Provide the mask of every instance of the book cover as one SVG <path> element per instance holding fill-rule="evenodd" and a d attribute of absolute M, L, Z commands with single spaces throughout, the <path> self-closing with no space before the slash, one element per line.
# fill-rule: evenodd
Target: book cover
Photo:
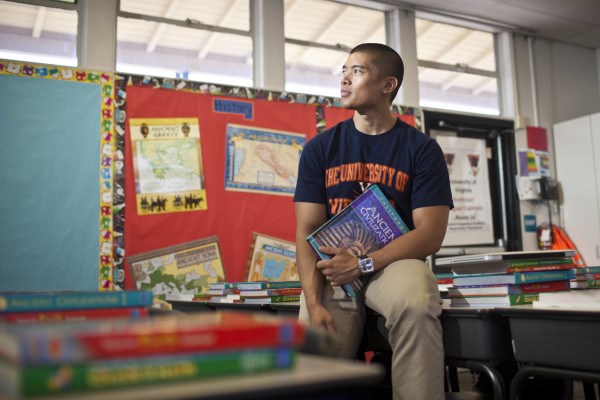
<path fill-rule="evenodd" d="M 519 260 L 499 261 L 485 262 L 470 264 L 465 264 L 452 266 L 452 271 L 455 276 L 461 275 L 478 274 L 497 274 L 502 273 L 525 272 L 545 271 L 577 268 L 574 263 L 572 257 L 567 257 L 563 258 L 544 259 L 528 260 Z"/>
<path fill-rule="evenodd" d="M 513 284 L 530 283 L 552 281 L 573 279 L 575 277 L 575 273 L 573 269 L 568 270 L 529 272 L 506 274 L 474 275 L 457 277 L 453 279 L 453 286 L 460 286 L 487 285 L 502 284 Z"/>
<path fill-rule="evenodd" d="M 528 293 L 526 294 L 510 294 L 502 296 L 493 296 L 471 297 L 454 297 L 450 299 L 450 306 L 478 306 L 482 307 L 493 306 L 507 306 L 531 304 L 539 299 L 539 293 Z"/>
<path fill-rule="evenodd" d="M 35 325 L 11 324 L 2 327 L 0 331 L 0 354 L 6 359 L 21 365 L 48 364 L 60 362 L 85 362 L 98 359 L 128 358 L 207 351 L 276 346 L 297 346 L 303 341 L 304 329 L 295 318 L 274 317 L 269 315 L 224 311 L 222 312 L 200 313 L 181 315 L 162 315 L 151 318 L 135 320 L 113 320 L 82 322 L 34 324 Z"/>
<path fill-rule="evenodd" d="M 301 285 L 300 281 L 291 281 L 269 282 L 249 282 L 245 281 L 243 282 L 231 282 L 215 283 L 210 285 L 210 289 L 228 289 L 249 290 L 281 289 L 292 288 L 301 288 Z"/>
<path fill-rule="evenodd" d="M 448 297 L 486 296 L 495 296 L 513 294 L 518 294 L 535 293 L 553 291 L 568 290 L 570 287 L 570 282 L 567 280 L 560 280 L 558 281 L 541 282 L 537 283 L 521 284 L 485 285 L 476 286 L 450 287 L 448 290 Z"/>
<path fill-rule="evenodd" d="M 244 350 L 212 353 L 183 354 L 181 355 L 139 358 L 127 360 L 97 360 L 90 363 L 28 366 L 21 367 L 0 361 L 0 387 L 4 387 L 8 394 L 14 397 L 83 392 L 115 388 L 183 381 L 193 379 L 231 375 L 249 374 L 291 368 L 295 361 L 295 350 L 289 347 L 281 348 L 248 349 Z"/>
<path fill-rule="evenodd" d="M 288 281 L 299 280 L 296 264 L 296 245 L 292 242 L 259 233 L 253 231 L 250 247 L 246 271 L 247 280 L 251 282 L 254 281 Z"/>
<path fill-rule="evenodd" d="M 282 295 L 280 296 L 276 296 L 254 297 L 247 297 L 243 298 L 244 303 L 250 303 L 263 304 L 273 303 L 296 302 L 300 302 L 300 295 Z"/>
<path fill-rule="evenodd" d="M 308 242 L 322 259 L 329 259 L 330 256 L 319 251 L 319 246 L 343 248 L 355 256 L 366 255 L 383 247 L 401 235 L 407 233 L 409 229 L 377 185 L 372 185 L 365 192 L 355 199 L 345 208 L 327 221 L 307 238 Z M 364 285 L 363 280 L 357 280 L 341 286 L 348 297 L 356 297 Z"/>
<path fill-rule="evenodd" d="M 66 321 L 86 321 L 117 318 L 142 318 L 148 316 L 149 312 L 148 307 L 125 307 L 121 308 L 107 308 L 76 310 L 50 311 L 17 312 L 0 314 L 0 321 L 8 323 L 32 323 Z"/>
<path fill-rule="evenodd" d="M 35 311 L 45 311 L 68 310 L 99 308 L 128 307 L 147 306 L 152 305 L 153 299 L 153 292 L 145 290 L 140 290 L 136 291 L 67 291 L 45 292 L 6 292 L 0 293 L 0 313 Z"/>
<path fill-rule="evenodd" d="M 209 283 L 227 281 L 218 239 L 215 235 L 209 237 L 130 256 L 127 258 L 137 289 L 151 290 L 160 300 L 165 300 L 167 296 L 178 294 L 194 294 L 201 293 L 208 289 Z"/>

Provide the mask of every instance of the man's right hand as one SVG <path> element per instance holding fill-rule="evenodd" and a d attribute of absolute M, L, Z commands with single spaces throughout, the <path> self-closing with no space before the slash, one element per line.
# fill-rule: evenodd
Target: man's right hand
<path fill-rule="evenodd" d="M 310 322 L 311 327 L 321 328 L 325 328 L 329 333 L 334 334 L 336 333 L 335 323 L 331 314 L 326 308 L 321 305 L 313 306 L 308 309 L 309 316 Z"/>

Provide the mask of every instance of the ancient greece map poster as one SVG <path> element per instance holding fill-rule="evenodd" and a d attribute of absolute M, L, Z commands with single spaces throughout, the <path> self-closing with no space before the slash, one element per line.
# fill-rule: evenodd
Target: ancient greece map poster
<path fill-rule="evenodd" d="M 155 296 L 164 300 L 168 297 L 172 299 L 202 293 L 209 289 L 209 283 L 222 282 L 226 279 L 218 240 L 216 236 L 212 236 L 194 241 L 168 247 L 150 252 L 132 256 L 128 259 L 137 289 L 142 290 L 152 290 Z"/>
<path fill-rule="evenodd" d="M 206 210 L 207 206 L 199 127 L 197 118 L 133 118 L 129 120 L 133 154 L 137 209 L 139 215 L 150 215 L 160 213 Z"/>
<path fill-rule="evenodd" d="M 446 235 L 443 246 L 461 245 L 489 244 L 494 242 L 494 235 L 488 169 L 488 158 L 485 140 L 478 139 L 444 136 L 438 135 L 436 138 L 444 153 L 449 173 L 454 204 L 455 208 L 451 211 Z"/>
<path fill-rule="evenodd" d="M 305 134 L 292 133 L 238 125 L 228 124 L 226 137 L 227 143 L 227 149 L 225 179 L 225 186 L 226 190 L 267 193 L 292 196 L 296 187 L 299 158 L 306 141 Z"/>

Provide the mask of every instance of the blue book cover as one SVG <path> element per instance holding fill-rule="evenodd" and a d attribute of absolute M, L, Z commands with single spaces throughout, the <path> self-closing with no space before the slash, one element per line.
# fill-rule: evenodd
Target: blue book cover
<path fill-rule="evenodd" d="M 0 292 L 0 313 L 30 311 L 44 311 L 67 310 L 122 307 L 143 306 L 151 306 L 153 301 L 153 291 L 145 290 L 138 291 L 66 291 L 44 292 Z"/>
<path fill-rule="evenodd" d="M 321 259 L 329 259 L 330 256 L 319 251 L 319 246 L 343 248 L 355 256 L 366 255 L 383 247 L 401 235 L 407 233 L 409 229 L 378 186 L 372 185 L 362 194 L 354 200 L 345 208 L 326 222 L 307 238 L 308 243 L 313 247 Z M 356 297 L 364 285 L 364 280 L 358 280 L 341 286 L 348 297 Z"/>

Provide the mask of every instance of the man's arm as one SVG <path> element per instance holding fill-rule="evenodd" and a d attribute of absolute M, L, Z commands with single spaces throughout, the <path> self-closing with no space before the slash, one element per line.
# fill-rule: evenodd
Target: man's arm
<path fill-rule="evenodd" d="M 310 319 L 311 326 L 319 326 L 324 327 L 331 331 L 335 330 L 331 316 L 322 306 L 322 294 L 325 283 L 325 279 L 321 272 L 316 268 L 317 258 L 318 257 L 316 253 L 307 241 L 306 238 L 326 221 L 327 217 L 327 212 L 326 205 L 322 204 L 301 202 L 295 202 L 296 224 L 296 254 L 297 266 L 302 286 L 303 293 Z"/>
<path fill-rule="evenodd" d="M 381 270 L 393 262 L 403 259 L 422 259 L 437 252 L 440 248 L 445 235 L 448 221 L 449 211 L 449 206 L 431 206 L 413 210 L 413 217 L 415 229 L 397 238 L 381 249 L 369 254 L 373 260 L 375 271 Z M 358 259 L 343 249 L 329 248 L 320 248 L 324 252 L 335 256 L 329 260 L 318 261 L 317 266 L 332 284 L 341 285 L 352 281 L 360 277 L 360 272 L 357 267 Z"/>

